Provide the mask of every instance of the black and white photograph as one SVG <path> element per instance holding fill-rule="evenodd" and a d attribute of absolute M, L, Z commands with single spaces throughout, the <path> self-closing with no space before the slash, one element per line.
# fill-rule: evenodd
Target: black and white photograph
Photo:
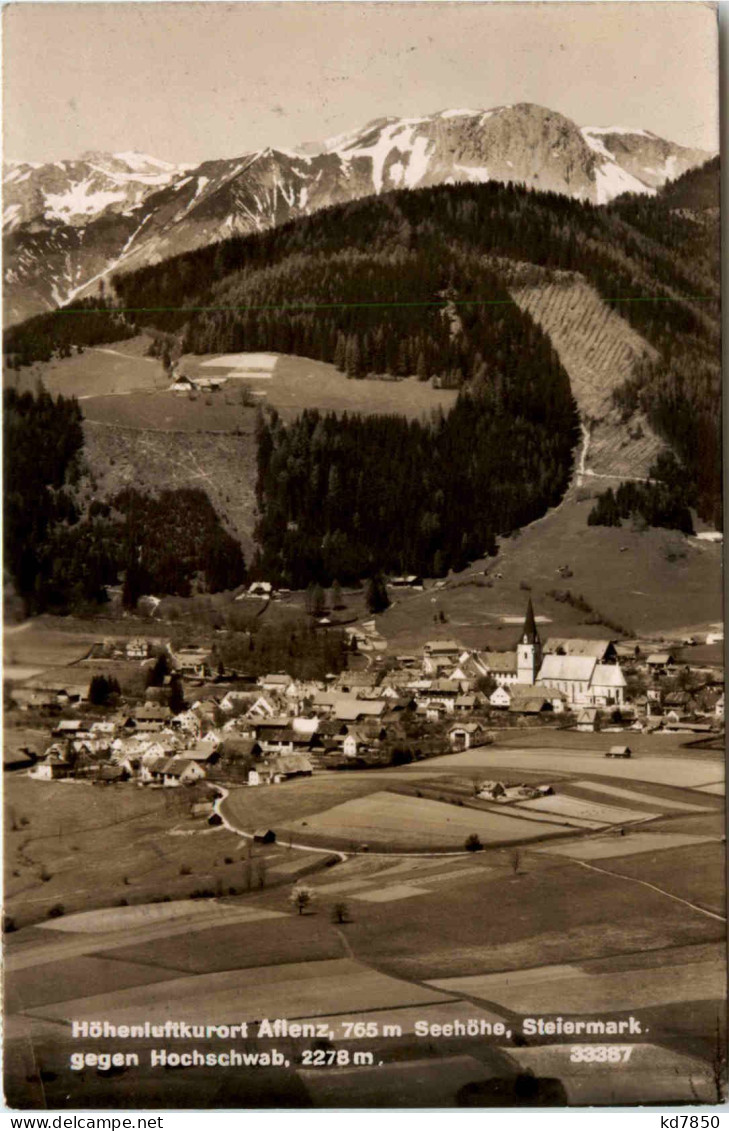
<path fill-rule="evenodd" d="M 3 7 L 3 1082 L 5 1111 L 149 1113 L 345 1109 L 717 1108 L 725 1102 L 727 1067 L 719 66 L 718 7 L 704 2 L 419 2 L 20 2 Z"/>

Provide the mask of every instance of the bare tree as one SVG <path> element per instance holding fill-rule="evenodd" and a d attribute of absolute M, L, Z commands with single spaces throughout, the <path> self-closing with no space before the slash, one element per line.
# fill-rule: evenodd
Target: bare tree
<path fill-rule="evenodd" d="M 299 915 L 302 915 L 305 909 L 310 906 L 314 898 L 314 893 L 311 888 L 304 886 L 295 886 L 292 891 L 289 897 L 290 902 L 298 909 Z"/>

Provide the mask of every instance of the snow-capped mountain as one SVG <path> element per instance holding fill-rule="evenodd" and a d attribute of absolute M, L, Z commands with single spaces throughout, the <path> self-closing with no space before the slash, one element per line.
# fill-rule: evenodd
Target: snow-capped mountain
<path fill-rule="evenodd" d="M 42 165 L 32 163 L 12 162 L 5 167 L 3 179 L 3 226 L 5 231 L 14 231 L 22 224 L 32 220 L 58 221 L 78 226 L 106 213 L 137 207 L 147 196 L 180 175 L 184 168 L 135 152 L 112 154 L 89 152 L 77 160 L 63 161 Z"/>
<path fill-rule="evenodd" d="M 581 127 L 557 112 L 526 103 L 487 110 L 451 109 L 422 118 L 385 118 L 298 152 L 266 149 L 236 159 L 207 161 L 196 168 L 174 166 L 137 153 L 85 154 L 81 159 L 48 165 L 14 164 L 6 166 L 4 180 L 6 321 L 14 321 L 91 292 L 104 275 L 158 261 L 227 236 L 267 228 L 329 205 L 385 191 L 461 181 L 515 181 L 602 205 L 624 191 L 652 194 L 665 182 L 706 161 L 712 154 L 682 147 L 639 129 Z"/>

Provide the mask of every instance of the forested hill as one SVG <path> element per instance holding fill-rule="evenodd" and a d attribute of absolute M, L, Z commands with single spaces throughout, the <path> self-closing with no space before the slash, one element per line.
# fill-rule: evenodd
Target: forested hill
<path fill-rule="evenodd" d="M 720 418 L 718 212 L 711 204 L 712 184 L 719 193 L 718 160 L 669 184 L 653 198 L 625 196 L 601 208 L 558 195 L 491 183 L 446 186 L 392 193 L 334 207 L 261 234 L 235 238 L 114 279 L 115 301 L 127 324 L 178 332 L 186 349 L 200 352 L 271 349 L 335 362 L 350 375 L 414 373 L 483 392 L 491 404 L 511 398 L 511 410 L 534 422 L 545 422 L 545 401 L 521 406 L 519 392 L 528 371 L 535 383 L 545 379 L 559 402 L 548 423 L 571 435 L 575 417 L 565 410 L 558 363 L 539 335 L 527 331 L 528 317 L 511 318 L 503 259 L 581 273 L 658 352 L 658 361 L 641 365 L 636 378 L 620 395 L 626 415 L 640 407 L 682 460 L 693 497 L 704 517 L 718 519 L 720 502 Z M 83 337 L 86 314 L 60 314 L 34 320 L 6 334 L 6 348 L 18 361 Z"/>
<path fill-rule="evenodd" d="M 204 490 L 163 491 L 158 497 L 150 497 L 130 488 L 105 501 L 95 497 L 84 459 L 84 441 L 79 404 L 74 398 L 52 397 L 44 389 L 20 394 L 11 388 L 5 390 L 3 400 L 4 527 L 3 532 L 5 569 L 28 613 L 79 611 L 106 601 L 106 589 L 124 573 L 123 602 L 132 609 L 141 595 L 155 592 L 188 596 L 193 586 L 211 591 L 231 588 L 245 579 L 245 565 L 239 544 L 223 529 Z"/>

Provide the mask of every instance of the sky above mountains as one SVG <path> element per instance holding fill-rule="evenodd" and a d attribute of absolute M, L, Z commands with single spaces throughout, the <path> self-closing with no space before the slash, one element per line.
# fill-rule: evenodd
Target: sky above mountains
<path fill-rule="evenodd" d="M 379 116 L 421 116 L 447 107 L 480 109 L 511 102 L 533 101 L 565 114 L 581 125 L 639 127 L 684 145 L 718 149 L 718 52 L 716 11 L 704 3 L 304 3 L 31 3 L 12 5 L 4 9 L 4 159 L 52 161 L 78 156 L 85 150 L 143 151 L 172 162 L 197 163 L 207 158 L 233 156 L 269 145 L 290 148 L 345 132 Z"/>

